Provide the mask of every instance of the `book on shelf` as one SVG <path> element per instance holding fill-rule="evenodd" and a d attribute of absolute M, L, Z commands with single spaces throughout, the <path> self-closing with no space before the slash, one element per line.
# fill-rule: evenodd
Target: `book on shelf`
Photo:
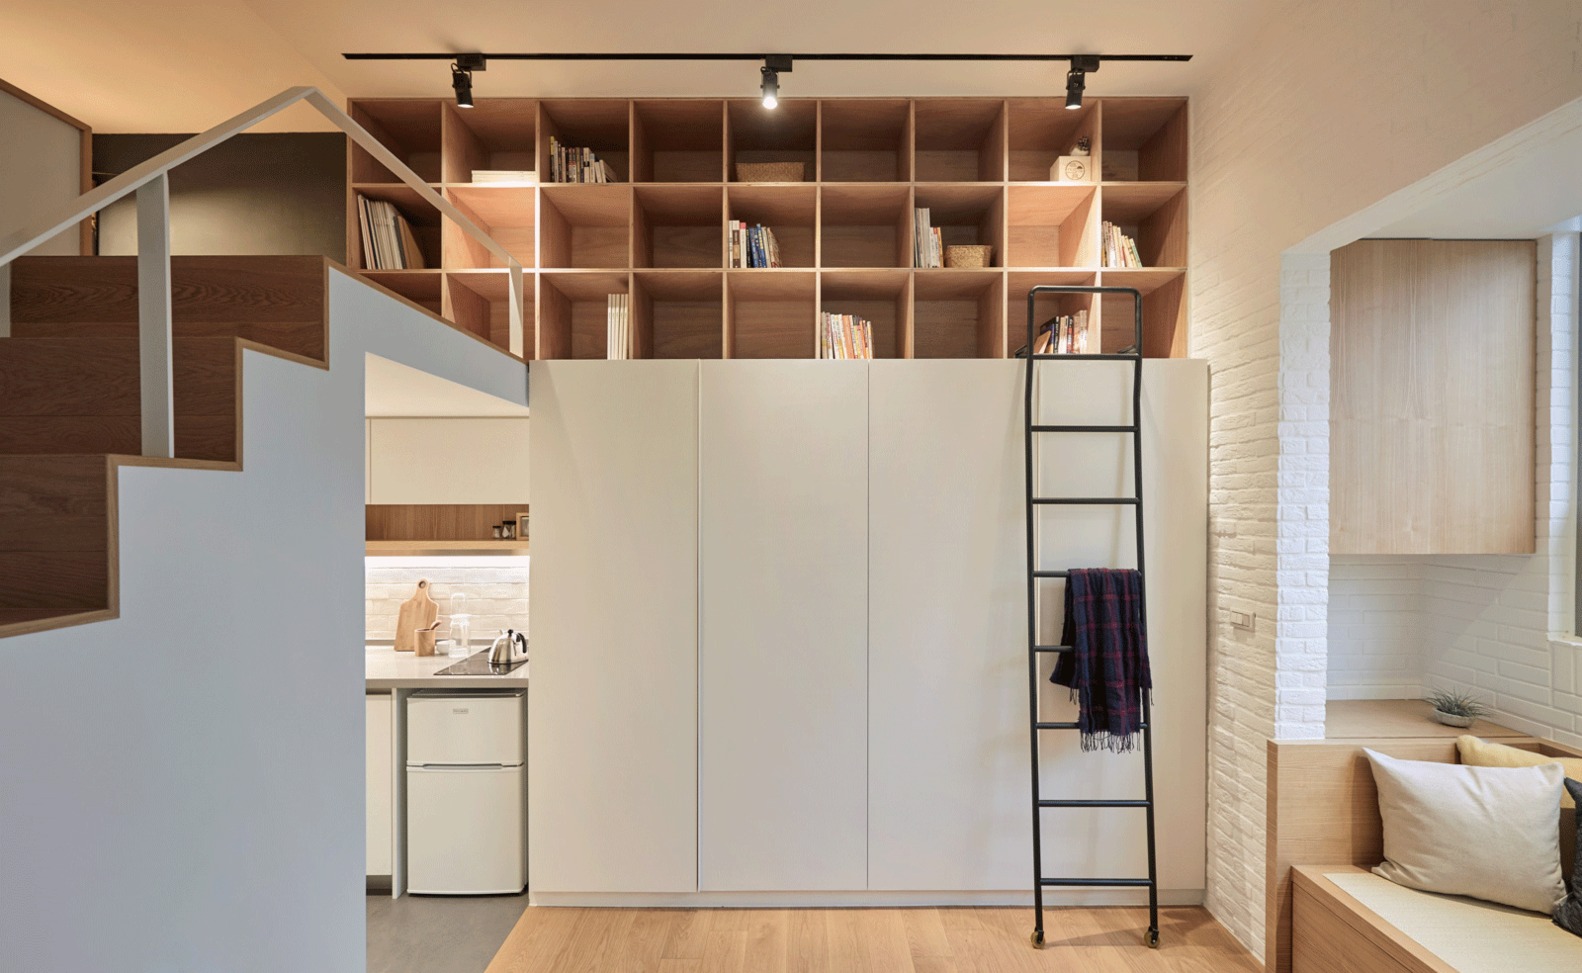
<path fill-rule="evenodd" d="M 532 185 L 537 183 L 537 170 L 471 170 L 471 181 L 475 184 L 514 185 Z"/>
<path fill-rule="evenodd" d="M 551 181 L 558 183 L 614 183 L 620 181 L 619 176 L 607 161 L 600 159 L 592 148 L 567 146 L 554 136 L 550 136 Z"/>
<path fill-rule="evenodd" d="M 407 219 L 389 201 L 373 200 L 358 193 L 357 202 L 362 241 L 363 263 L 365 270 L 391 270 L 424 269 L 425 263 L 421 248 Z"/>
<path fill-rule="evenodd" d="M 1059 315 L 1043 324 L 1032 348 L 1032 353 L 1037 355 L 1090 354 L 1090 333 L 1087 309 L 1082 309 L 1071 315 Z"/>
<path fill-rule="evenodd" d="M 872 322 L 857 316 L 822 312 L 820 334 L 820 358 L 843 360 L 848 359 L 873 360 Z"/>
<path fill-rule="evenodd" d="M 730 267 L 735 268 L 752 268 L 757 269 L 778 268 L 783 265 L 780 249 L 772 229 L 761 225 L 749 225 L 743 221 L 732 221 L 730 243 Z"/>
<path fill-rule="evenodd" d="M 630 299 L 628 294 L 609 294 L 607 300 L 607 360 L 624 360 L 634 357 L 629 311 Z"/>
<path fill-rule="evenodd" d="M 943 255 L 944 249 L 941 229 L 931 225 L 931 212 L 928 207 L 914 209 L 914 267 L 922 269 L 935 269 L 944 267 Z"/>
<path fill-rule="evenodd" d="M 1124 233 L 1118 225 L 1104 220 L 1101 227 L 1102 243 L 1102 266 L 1106 268 L 1127 269 L 1136 269 L 1144 267 L 1134 238 Z"/>

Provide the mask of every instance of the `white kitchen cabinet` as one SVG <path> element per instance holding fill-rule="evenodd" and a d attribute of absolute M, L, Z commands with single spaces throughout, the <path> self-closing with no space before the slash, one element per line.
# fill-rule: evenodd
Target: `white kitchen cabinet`
<path fill-rule="evenodd" d="M 366 871 L 367 876 L 391 876 L 393 871 L 394 823 L 394 804 L 393 781 L 394 770 L 393 699 L 390 693 L 365 694 L 365 753 Z"/>
<path fill-rule="evenodd" d="M 867 798 L 867 646 L 868 369 L 864 364 L 817 361 L 704 361 L 701 370 L 700 449 L 701 667 L 699 816 L 699 883 L 704 891 L 852 890 L 866 888 Z"/>
<path fill-rule="evenodd" d="M 694 361 L 546 361 L 533 364 L 533 437 L 533 581 L 530 593 L 531 679 L 529 717 L 530 886 L 541 901 L 554 893 L 689 892 L 697 890 L 697 651 L 698 363 Z"/>
<path fill-rule="evenodd" d="M 1021 362 L 879 362 L 872 363 L 869 588 L 869 888 L 877 890 L 988 890 L 1025 888 L 1030 878 L 1022 368 Z M 1154 733 L 1161 889 L 1194 892 L 1204 885 L 1207 369 L 1201 361 L 1151 361 L 1145 364 L 1143 421 L 1150 653 L 1155 686 Z M 1045 874 L 1108 876 L 1146 874 L 1141 811 L 1061 810 L 1043 812 Z M 1132 492 L 1131 443 L 1123 434 L 1040 435 L 1037 463 L 1042 495 L 1123 496 Z M 1038 562 L 1046 568 L 1129 566 L 1136 560 L 1131 508 L 1080 507 L 1045 511 Z M 1040 415 L 1045 422 L 1106 424 L 1129 422 L 1131 365 L 1090 362 L 1041 364 Z M 1043 733 L 1044 796 L 1126 798 L 1142 796 L 1141 754 L 1082 753 L 1075 733 Z M 1060 582 L 1039 582 L 1046 643 L 1059 642 Z M 1072 720 L 1075 712 L 1064 689 L 1044 682 L 1041 694 L 1045 720 Z"/>
<path fill-rule="evenodd" d="M 477 418 L 373 418 L 368 420 L 368 502 L 375 504 L 522 504 L 528 499 L 530 476 L 529 418 L 481 417 Z"/>

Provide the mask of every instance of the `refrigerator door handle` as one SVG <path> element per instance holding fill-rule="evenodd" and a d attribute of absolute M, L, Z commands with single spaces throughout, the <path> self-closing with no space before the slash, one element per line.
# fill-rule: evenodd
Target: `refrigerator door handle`
<path fill-rule="evenodd" d="M 449 771 L 488 771 L 520 768 L 523 764 L 479 763 L 456 764 L 446 763 L 414 763 L 409 762 L 406 768 L 414 770 Z"/>

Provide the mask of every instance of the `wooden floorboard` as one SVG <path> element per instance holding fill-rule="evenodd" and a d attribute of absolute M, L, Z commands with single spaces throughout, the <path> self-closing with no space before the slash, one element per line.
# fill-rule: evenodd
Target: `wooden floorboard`
<path fill-rule="evenodd" d="M 1201 908 L 1161 909 L 1161 949 L 1149 950 L 1140 943 L 1147 911 L 1132 908 L 1047 910 L 1047 947 L 1035 951 L 1028 940 L 1032 922 L 1031 910 L 994 908 L 786 910 L 774 909 L 653 910 L 534 908 L 526 910 L 488 968 L 488 973 L 743 973 L 1039 973 L 1256 973 L 1262 966 Z"/>

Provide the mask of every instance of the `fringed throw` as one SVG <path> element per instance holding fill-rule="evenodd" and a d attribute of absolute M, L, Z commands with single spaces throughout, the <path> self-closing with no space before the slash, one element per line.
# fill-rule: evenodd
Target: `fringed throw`
<path fill-rule="evenodd" d="M 1071 699 L 1079 705 L 1078 724 L 1083 751 L 1104 749 L 1119 753 L 1135 749 L 1143 712 L 1143 695 L 1152 688 L 1142 610 L 1142 585 L 1139 571 L 1128 569 L 1073 569 L 1068 572 L 1065 591 L 1065 616 L 1062 643 L 1074 647 L 1072 651 L 1061 654 L 1050 678 L 1051 682 L 1071 688 Z"/>

